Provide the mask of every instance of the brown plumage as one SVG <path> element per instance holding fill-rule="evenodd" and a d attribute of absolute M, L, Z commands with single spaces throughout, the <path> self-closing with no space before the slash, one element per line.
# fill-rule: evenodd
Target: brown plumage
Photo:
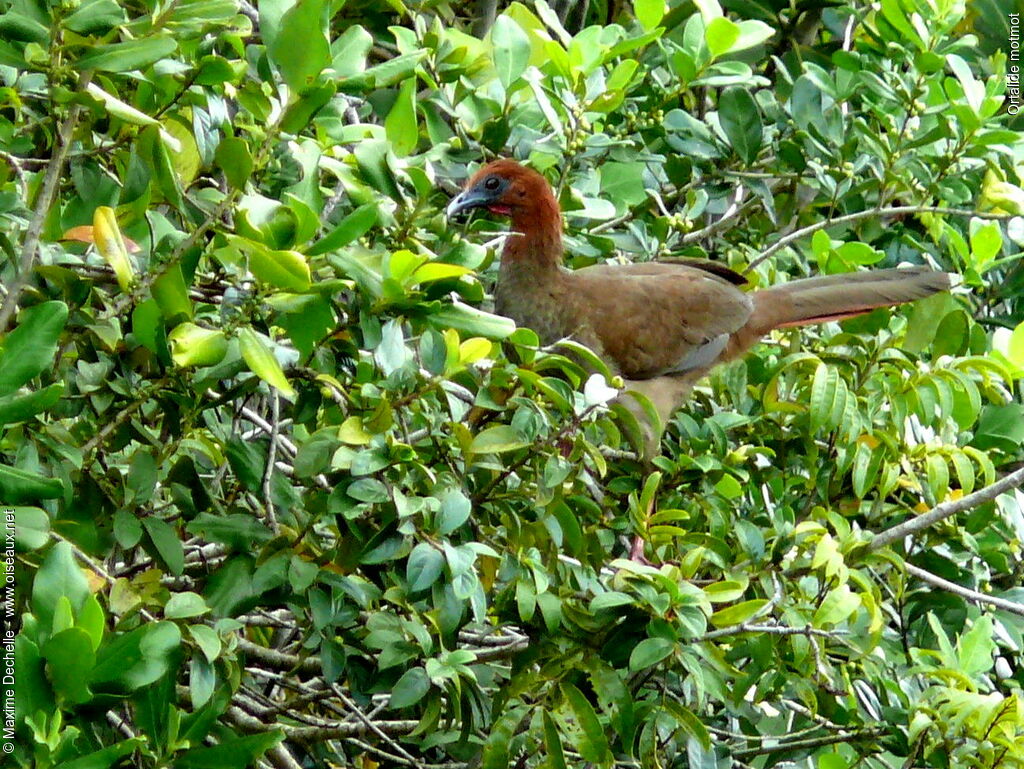
<path fill-rule="evenodd" d="M 950 288 L 950 275 L 925 268 L 891 269 L 803 279 L 747 294 L 739 289 L 746 279 L 722 266 L 700 260 L 684 260 L 680 263 L 599 264 L 571 272 L 563 267 L 561 212 L 547 181 L 538 173 L 510 160 L 498 160 L 481 168 L 448 207 L 449 216 L 477 207 L 510 218 L 513 232 L 504 245 L 495 292 L 496 311 L 537 332 L 545 345 L 569 337 L 593 349 L 626 382 L 626 390 L 646 394 L 657 410 L 662 425 L 648 426 L 644 457 L 655 456 L 662 427 L 687 396 L 694 383 L 716 365 L 739 357 L 773 329 L 849 318 L 877 308 L 911 301 Z M 636 401 L 628 399 L 623 402 L 644 422 Z"/>

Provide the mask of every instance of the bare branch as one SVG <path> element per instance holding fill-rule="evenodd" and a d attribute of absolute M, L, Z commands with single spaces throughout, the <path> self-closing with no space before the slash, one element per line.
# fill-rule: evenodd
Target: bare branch
<path fill-rule="evenodd" d="M 869 551 L 876 551 L 907 536 L 911 536 L 937 523 L 961 512 L 975 508 L 986 502 L 990 501 L 1006 491 L 1024 484 L 1024 466 L 999 480 L 969 495 L 937 505 L 929 512 L 892 527 L 876 535 L 868 545 Z"/>
<path fill-rule="evenodd" d="M 958 585 L 906 562 L 905 567 L 908 573 L 929 584 L 951 593 L 958 595 L 972 602 L 987 604 L 994 607 L 1024 617 L 1024 605 L 998 597 L 989 595 Z"/>
<path fill-rule="evenodd" d="M 8 290 L 7 295 L 0 310 L 0 331 L 6 328 L 9 321 L 15 312 L 21 294 L 29 280 L 38 250 L 43 226 L 55 199 L 82 105 L 75 103 L 70 106 L 67 116 L 61 124 L 58 133 L 57 145 L 52 160 L 48 166 L 39 197 L 26 233 L 18 272 Z M 78 92 L 84 91 L 91 81 L 92 71 L 87 71 L 79 77 Z"/>
<path fill-rule="evenodd" d="M 865 210 L 827 220 L 817 222 L 788 234 L 766 249 L 748 265 L 745 272 L 749 272 L 778 251 L 792 243 L 819 230 L 864 219 L 876 218 L 885 218 L 904 215 L 913 215 L 925 213 L 944 215 L 974 217 L 983 219 L 1006 220 L 1012 219 L 1016 215 L 973 211 L 968 209 L 928 206 L 898 206 L 896 207 Z"/>

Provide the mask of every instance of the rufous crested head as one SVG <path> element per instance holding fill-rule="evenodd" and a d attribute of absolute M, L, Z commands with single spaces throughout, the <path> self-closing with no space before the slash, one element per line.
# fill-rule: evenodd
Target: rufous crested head
<path fill-rule="evenodd" d="M 535 231 L 561 232 L 561 218 L 558 204 L 548 183 L 541 174 L 510 159 L 500 159 L 487 164 L 477 171 L 468 181 L 463 191 L 451 201 L 445 213 L 450 217 L 474 208 L 483 208 L 495 214 L 509 217 L 514 230 L 528 234 Z"/>

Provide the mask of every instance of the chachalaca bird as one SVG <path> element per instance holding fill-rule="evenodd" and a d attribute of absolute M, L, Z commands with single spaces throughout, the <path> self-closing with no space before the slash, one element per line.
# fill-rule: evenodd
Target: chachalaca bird
<path fill-rule="evenodd" d="M 651 426 L 635 399 L 622 399 L 645 428 L 644 460 L 657 455 L 661 430 L 696 382 L 714 366 L 741 356 L 763 336 L 775 329 L 850 318 L 880 307 L 897 305 L 949 289 L 951 275 L 926 268 L 899 268 L 807 278 L 748 293 L 739 289 L 747 280 L 728 268 L 703 260 L 625 264 L 598 264 L 570 272 L 563 265 L 562 219 L 559 205 L 543 175 L 508 159 L 491 162 L 480 169 L 446 208 L 448 217 L 479 207 L 510 219 L 513 232 L 504 243 L 495 293 L 495 311 L 536 332 L 544 345 L 569 337 L 595 351 L 625 383 L 625 392 L 640 392 L 652 401 L 662 424 Z"/>

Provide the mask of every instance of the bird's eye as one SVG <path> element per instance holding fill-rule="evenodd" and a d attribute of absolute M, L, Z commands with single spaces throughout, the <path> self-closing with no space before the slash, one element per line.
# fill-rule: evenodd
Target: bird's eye
<path fill-rule="evenodd" d="M 484 187 L 488 190 L 493 191 L 498 189 L 500 185 L 500 180 L 496 176 L 492 176 L 487 178 L 484 182 Z"/>

